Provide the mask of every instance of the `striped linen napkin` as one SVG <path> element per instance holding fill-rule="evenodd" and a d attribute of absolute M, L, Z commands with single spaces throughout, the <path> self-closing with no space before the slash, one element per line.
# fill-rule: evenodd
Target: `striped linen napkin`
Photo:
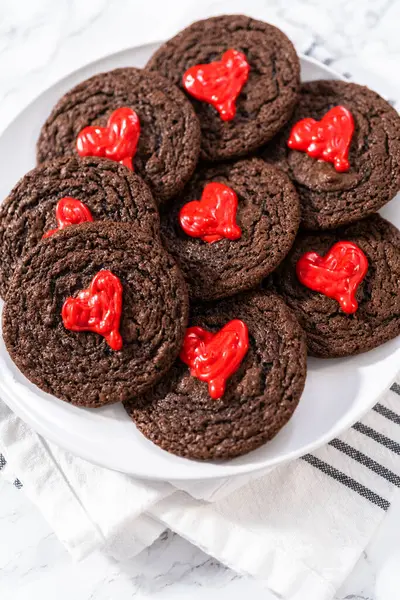
<path fill-rule="evenodd" d="M 342 435 L 317 451 L 267 473 L 228 481 L 186 484 L 145 482 L 93 465 L 66 452 L 42 439 L 0 402 L 0 468 L 2 473 L 25 491 L 43 513 L 62 542 L 75 558 L 80 558 L 94 551 L 100 551 L 121 559 L 129 559 L 151 543 L 168 527 L 237 572 L 253 575 L 282 600 L 330 600 L 350 572 L 389 508 L 395 492 L 400 485 L 400 385 L 395 383 L 368 414 Z"/>
<path fill-rule="evenodd" d="M 352 569 L 388 510 L 400 482 L 400 384 L 395 383 L 369 414 L 341 436 L 317 451 L 267 473 L 208 483 L 192 482 L 186 484 L 145 482 L 91 464 L 62 450 L 35 433 L 0 401 L 0 472 L 37 505 L 61 541 L 74 558 L 79 559 L 96 550 L 122 560 L 130 558 L 148 546 L 168 527 L 236 571 L 254 576 L 281 600 L 331 600 Z M 295 43 L 297 49 L 330 65 L 333 59 L 307 30 L 280 19 L 279 12 L 261 0 L 256 0 L 245 10 L 253 17 L 267 20 L 282 28 Z M 241 12 L 240 0 L 220 1 L 190 6 L 181 16 L 181 22 L 164 23 L 154 35 L 159 39 L 166 38 L 193 20 L 214 14 Z M 381 92 L 394 106 L 400 92 L 393 83 L 384 81 L 379 74 L 363 71 L 357 61 L 333 64 L 351 78 Z M 149 42 L 147 31 L 143 30 L 143 36 L 135 38 L 137 43 Z"/>

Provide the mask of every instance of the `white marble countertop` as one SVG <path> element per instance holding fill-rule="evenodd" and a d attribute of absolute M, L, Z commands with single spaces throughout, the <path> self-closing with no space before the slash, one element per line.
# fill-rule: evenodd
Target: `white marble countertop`
<path fill-rule="evenodd" d="M 241 600 L 245 597 L 254 600 L 279 600 L 256 581 L 238 575 L 175 534 L 163 534 L 157 542 L 132 560 L 118 563 L 101 555 L 92 555 L 80 563 L 74 564 L 37 509 L 26 498 L 22 490 L 0 479 L 0 599 L 5 600 L 128 600 L 134 598 L 140 600 L 151 598 L 155 600 Z M 400 517 L 400 495 L 392 505 L 387 516 L 360 559 L 356 567 L 333 600 L 398 600 L 400 586 L 400 550 L 398 540 Z"/>
<path fill-rule="evenodd" d="M 31 99 L 56 80 L 84 64 L 113 52 L 148 41 L 160 39 L 194 18 L 225 12 L 243 12 L 269 20 L 281 26 L 304 51 L 341 72 L 349 74 L 358 82 L 369 84 L 372 72 L 375 86 L 379 83 L 379 91 L 393 101 L 400 100 L 400 37 L 397 32 L 400 19 L 400 0 L 337 0 L 331 3 L 318 0 L 236 0 L 207 2 L 164 0 L 57 0 L 0 0 L 0 132 Z M 0 599 L 5 600 L 68 600 L 122 600 L 153 597 L 162 600 L 182 598 L 201 599 L 236 600 L 246 595 L 253 600 L 273 600 L 260 585 L 231 571 L 175 535 L 165 535 L 149 549 L 131 561 L 118 564 L 101 556 L 92 556 L 77 565 L 73 563 L 37 510 L 25 497 L 23 491 L 0 479 Z M 395 600 L 399 595 L 400 580 L 398 535 L 400 520 L 400 499 L 399 497 L 335 600 Z"/>

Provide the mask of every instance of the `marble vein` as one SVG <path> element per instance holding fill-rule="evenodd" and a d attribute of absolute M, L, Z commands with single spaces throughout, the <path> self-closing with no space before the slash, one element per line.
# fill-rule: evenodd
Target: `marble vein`
<path fill-rule="evenodd" d="M 239 0 L 203 2 L 172 0 L 154 0 L 140 3 L 129 0 L 57 0 L 3 0 L 0 4 L 0 131 L 42 90 L 74 69 L 108 54 L 143 42 L 145 38 L 157 39 L 199 17 L 226 12 L 245 12 L 262 17 L 282 27 L 302 51 L 354 79 L 367 84 L 371 73 L 381 78 L 383 92 L 395 103 L 400 97 L 400 37 L 397 32 L 400 19 L 400 0 L 336 0 L 335 4 L 316 0 Z M 98 554 L 74 565 L 35 507 L 29 503 L 23 492 L 0 478 L 0 599 L 5 600 L 54 600 L 105 600 L 155 597 L 159 600 L 183 598 L 197 599 L 240 600 L 247 596 L 253 600 L 276 600 L 259 583 L 236 574 L 171 532 L 164 533 L 159 540 L 135 559 L 119 564 Z M 400 501 L 394 504 L 377 535 L 361 557 L 357 567 L 333 600 L 396 600 L 399 587 L 398 563 L 400 559 L 398 548 Z"/>

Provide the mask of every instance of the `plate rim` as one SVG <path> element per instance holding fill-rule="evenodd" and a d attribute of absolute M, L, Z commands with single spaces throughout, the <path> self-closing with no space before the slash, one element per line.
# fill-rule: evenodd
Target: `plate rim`
<path fill-rule="evenodd" d="M 168 481 L 207 481 L 224 478 L 228 478 L 270 470 L 279 465 L 286 464 L 325 445 L 334 438 L 350 427 L 367 413 L 386 392 L 397 376 L 391 376 L 385 379 L 381 392 L 355 415 L 351 412 L 347 415 L 342 416 L 326 434 L 316 440 L 288 453 L 284 456 L 266 459 L 267 464 L 246 464 L 232 465 L 233 472 L 225 475 L 212 471 L 199 477 L 189 473 L 184 479 L 177 477 L 169 477 Z M 98 461 L 85 447 L 77 452 L 77 448 L 73 445 L 71 436 L 61 440 L 57 435 L 53 435 L 50 426 L 43 425 L 34 414 L 28 411 L 13 399 L 11 392 L 5 387 L 5 381 L 0 374 L 0 380 L 1 398 L 14 413 L 32 428 L 35 432 L 59 446 L 93 464 L 145 480 L 158 481 L 166 481 L 162 474 L 154 474 L 138 473 L 133 470 L 127 471 L 116 465 L 112 458 L 112 454 L 107 454 Z M 95 67 L 110 58 L 115 58 L 130 51 L 140 50 L 163 43 L 162 39 L 135 46 L 130 46 L 88 62 L 77 69 L 73 69 L 62 77 L 52 82 L 31 99 L 5 127 L 0 133 L 0 138 L 7 134 L 8 130 L 14 126 L 24 112 L 43 97 L 53 88 L 60 85 L 72 76 L 77 75 L 89 67 Z M 317 60 L 302 53 L 298 53 L 299 59 L 304 62 L 320 67 L 337 79 L 344 81 L 348 79 L 330 67 Z M 195 464 L 196 461 L 189 461 Z"/>
<path fill-rule="evenodd" d="M 269 471 L 279 466 L 286 464 L 302 457 L 322 447 L 351 427 L 377 404 L 397 378 L 390 377 L 386 380 L 382 391 L 355 416 L 347 419 L 343 417 L 338 421 L 334 427 L 321 438 L 302 447 L 286 454 L 284 458 L 278 457 L 268 459 L 268 464 L 260 465 L 235 465 L 231 468 L 236 472 L 223 475 L 213 472 L 198 477 L 189 475 L 183 477 L 168 477 L 168 479 L 157 473 L 151 475 L 124 470 L 114 464 L 113 460 L 109 460 L 110 454 L 106 454 L 106 460 L 97 460 L 84 449 L 77 454 L 76 450 L 69 438 L 61 443 L 57 436 L 53 436 L 51 430 L 43 426 L 40 422 L 36 422 L 34 418 L 9 396 L 8 392 L 2 389 L 1 399 L 5 402 L 10 409 L 39 435 L 74 455 L 102 468 L 106 468 L 135 477 L 141 480 L 168 482 L 179 481 L 208 481 L 254 474 L 258 472 Z M 199 462 L 186 459 L 193 464 Z M 7 400 L 3 397 L 7 395 Z"/>
<path fill-rule="evenodd" d="M 9 130 L 25 111 L 29 109 L 31 105 L 38 101 L 41 97 L 46 95 L 52 88 L 59 85 L 73 75 L 78 74 L 88 68 L 102 62 L 111 57 L 116 57 L 129 51 L 133 51 L 153 46 L 164 43 L 167 40 L 157 40 L 134 46 L 129 46 L 115 52 L 107 54 L 93 61 L 89 61 L 78 68 L 70 71 L 61 77 L 53 81 L 29 100 L 0 132 L 0 139 Z M 344 81 L 349 81 L 349 79 L 329 66 L 318 60 L 301 52 L 296 52 L 300 60 L 323 68 L 337 79 Z"/>

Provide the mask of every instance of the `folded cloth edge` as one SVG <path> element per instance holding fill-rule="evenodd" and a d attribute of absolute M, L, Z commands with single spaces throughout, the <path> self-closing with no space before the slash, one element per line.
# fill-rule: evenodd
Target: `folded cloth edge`
<path fill-rule="evenodd" d="M 333 585 L 296 557 L 290 556 L 281 548 L 267 548 L 256 535 L 236 523 L 232 524 L 224 515 L 209 512 L 203 518 L 199 518 L 199 512 L 207 511 L 207 507 L 192 499 L 184 493 L 178 491 L 172 499 L 165 499 L 156 505 L 148 514 L 159 521 L 208 554 L 210 550 L 200 541 L 209 535 L 215 539 L 215 531 L 218 531 L 218 541 L 214 542 L 212 555 L 224 565 L 243 575 L 250 575 L 263 582 L 273 594 L 294 600 L 304 600 L 304 593 L 307 592 L 307 600 L 331 600 L 336 591 Z M 288 578 L 287 563 L 292 564 L 292 576 Z M 236 542 L 240 538 L 240 545 Z"/>

